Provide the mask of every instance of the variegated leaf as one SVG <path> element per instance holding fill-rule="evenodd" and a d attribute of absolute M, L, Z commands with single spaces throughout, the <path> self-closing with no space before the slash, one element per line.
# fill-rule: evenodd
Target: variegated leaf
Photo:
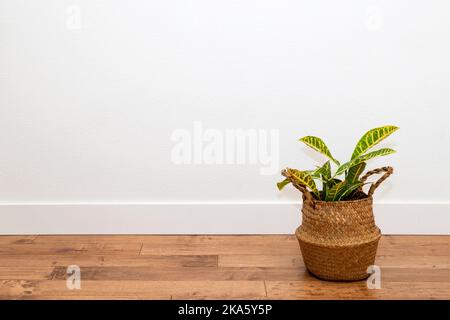
<path fill-rule="evenodd" d="M 340 201 L 345 200 L 347 197 L 352 196 L 350 195 L 365 183 L 360 182 L 352 183 L 347 182 L 344 188 L 345 190 L 341 192 L 341 193 L 336 196 L 338 197 L 333 200 L 336 201 Z"/>
<path fill-rule="evenodd" d="M 346 183 L 345 181 L 341 181 L 328 190 L 327 195 L 326 193 L 325 201 L 335 201 L 334 199 L 336 198 L 338 194 L 339 194 L 344 190 Z"/>
<path fill-rule="evenodd" d="M 358 142 L 355 148 L 351 158 L 352 160 L 358 157 L 363 154 L 368 150 L 373 147 L 386 138 L 394 132 L 400 128 L 390 125 L 387 126 L 385 126 L 372 129 L 365 133 Z"/>
<path fill-rule="evenodd" d="M 290 181 L 292 182 L 296 181 L 295 182 L 310 189 L 317 197 L 321 197 L 315 183 L 310 174 L 304 171 L 302 171 L 295 169 L 287 168 L 286 172 L 287 174 L 287 178 L 293 179 Z"/>
<path fill-rule="evenodd" d="M 309 174 L 313 179 L 320 179 L 321 177 L 320 173 L 317 173 L 317 171 L 321 168 L 319 168 L 315 170 L 306 170 L 305 172 Z"/>
<path fill-rule="evenodd" d="M 328 181 L 331 179 L 331 166 L 330 161 L 327 161 L 323 166 L 316 170 L 316 173 L 320 174 L 322 185 L 321 199 L 323 199 L 325 198 L 328 191 L 327 185 Z"/>
<path fill-rule="evenodd" d="M 359 177 L 362 173 L 364 170 L 366 166 L 366 162 L 362 162 L 354 166 L 349 169 L 345 180 L 349 183 L 353 183 L 357 181 L 358 181 Z"/>
<path fill-rule="evenodd" d="M 290 183 L 289 179 L 285 178 L 287 179 L 285 179 L 282 181 L 277 183 L 277 186 L 280 191 L 288 184 Z"/>
<path fill-rule="evenodd" d="M 315 173 L 316 174 L 320 175 L 324 181 L 329 181 L 327 180 L 331 179 L 331 166 L 330 161 L 327 161 L 324 165 L 316 170 Z"/>
<path fill-rule="evenodd" d="M 339 179 L 333 178 L 329 180 L 327 184 L 328 189 L 329 188 L 331 188 L 335 185 L 341 182 L 341 180 Z"/>
<path fill-rule="evenodd" d="M 335 174 L 335 176 L 337 176 L 343 173 L 350 168 L 361 163 L 376 157 L 381 156 L 385 156 L 396 152 L 395 150 L 388 148 L 383 148 L 378 150 L 365 154 L 346 163 L 345 163 L 338 168 Z"/>
<path fill-rule="evenodd" d="M 339 161 L 334 158 L 326 145 L 323 140 L 317 137 L 313 136 L 306 136 L 298 140 L 304 143 L 308 146 L 317 151 L 325 155 L 335 163 L 339 166 L 340 165 Z"/>

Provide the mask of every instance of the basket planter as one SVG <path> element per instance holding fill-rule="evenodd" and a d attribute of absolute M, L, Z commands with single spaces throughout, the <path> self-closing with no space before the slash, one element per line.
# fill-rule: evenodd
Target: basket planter
<path fill-rule="evenodd" d="M 370 175 L 384 173 L 380 179 L 371 185 L 367 195 L 360 189 L 355 200 L 326 202 L 315 199 L 314 195 L 302 186 L 293 181 L 293 185 L 303 193 L 302 224 L 296 231 L 296 236 L 298 240 L 306 268 L 314 275 L 325 280 L 350 281 L 362 280 L 368 277 L 367 268 L 374 264 L 379 240 L 381 236 L 380 230 L 375 224 L 373 212 L 373 200 L 372 196 L 376 188 L 393 173 L 393 167 L 384 167 L 367 172 L 360 180 L 364 183 Z"/>
<path fill-rule="evenodd" d="M 367 268 L 374 264 L 378 244 L 381 234 L 380 229 L 375 224 L 372 208 L 372 197 L 368 196 L 362 199 L 353 201 L 328 202 L 311 199 L 304 201 L 302 212 L 302 224 L 295 232 L 298 239 L 306 268 L 317 277 L 326 280 L 336 280 L 347 281 L 364 279 L 368 277 Z"/>

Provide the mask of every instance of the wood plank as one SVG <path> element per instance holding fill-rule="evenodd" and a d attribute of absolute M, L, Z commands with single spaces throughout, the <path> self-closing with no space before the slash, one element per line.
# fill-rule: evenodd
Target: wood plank
<path fill-rule="evenodd" d="M 56 244 L 62 242 L 82 243 L 87 244 L 111 243 L 122 244 L 137 243 L 141 243 L 146 240 L 151 239 L 154 237 L 162 238 L 166 236 L 144 235 L 39 235 L 35 237 L 35 243 L 47 243 Z"/>
<path fill-rule="evenodd" d="M 0 266 L 0 280 L 16 279 L 31 280 L 40 280 L 49 279 L 52 273 L 54 268 L 47 266 L 44 267 L 40 266 L 27 266 L 17 265 L 12 267 L 8 267 Z"/>
<path fill-rule="evenodd" d="M 338 282 L 336 283 L 323 281 L 316 279 L 308 281 L 266 281 L 267 297 L 269 299 L 335 299 L 358 298 L 375 298 L 377 293 L 367 289 L 365 282 Z"/>
<path fill-rule="evenodd" d="M 78 242 L 80 241 L 85 243 L 112 242 L 119 242 L 123 243 L 136 242 L 140 243 L 147 241 L 153 243 L 160 243 L 162 244 L 170 242 L 176 242 L 180 243 L 182 242 L 220 240 L 239 241 L 251 239 L 263 239 L 267 240 L 269 238 L 273 241 L 283 241 L 287 240 L 296 242 L 296 237 L 292 234 L 282 234 L 260 235 L 174 235 L 164 234 L 162 235 L 40 235 L 34 236 L 36 242 L 49 242 L 54 243 L 62 241 L 63 242 Z"/>
<path fill-rule="evenodd" d="M 385 243 L 392 244 L 422 244 L 427 243 L 444 244 L 448 244 L 450 236 L 446 235 L 383 235 L 380 241 L 381 244 Z"/>
<path fill-rule="evenodd" d="M 381 275 L 381 281 L 389 283 L 400 282 L 416 283 L 417 282 L 450 282 L 450 269 L 446 268 L 400 268 L 380 267 Z"/>
<path fill-rule="evenodd" d="M 329 282 L 317 280 L 318 281 L 266 281 L 267 295 L 267 299 L 450 299 L 450 282 L 445 282 L 382 282 L 381 289 L 368 289 L 365 281 L 351 282 Z"/>
<path fill-rule="evenodd" d="M 0 245 L 22 244 L 29 244 L 34 243 L 34 241 L 37 237 L 37 235 L 3 235 L 1 236 L 0 237 Z"/>
<path fill-rule="evenodd" d="M 390 236 L 383 236 L 380 240 L 377 255 L 403 256 L 450 256 L 450 236 Z"/>
<path fill-rule="evenodd" d="M 218 267 L 262 267 L 271 268 L 269 267 L 278 268 L 300 268 L 304 267 L 304 265 L 300 250 L 299 248 L 297 255 L 261 255 L 263 254 L 256 255 L 234 254 L 218 255 Z"/>
<path fill-rule="evenodd" d="M 383 244 L 378 247 L 377 254 L 381 255 L 400 256 L 449 256 L 449 249 L 448 245 L 444 244 L 424 243 L 420 245 L 393 244 L 387 246 Z"/>
<path fill-rule="evenodd" d="M 69 242 L 48 243 L 43 243 L 9 244 L 0 244 L 0 255 L 65 255 L 88 254 L 116 254 L 121 253 L 138 255 L 143 245 L 139 243 L 125 243 L 121 244 L 113 243 L 96 243 Z"/>
<path fill-rule="evenodd" d="M 155 255 L 141 256 L 134 254 L 125 254 L 121 253 L 116 255 L 95 255 L 85 254 L 67 255 L 63 254 L 57 255 L 0 255 L 0 266 L 6 267 L 27 266 L 34 266 L 38 267 L 51 266 L 60 266 L 77 265 L 81 267 L 107 266 L 121 266 L 140 267 L 163 268 L 175 268 L 188 267 L 193 268 L 197 267 L 208 268 L 216 268 L 218 259 L 216 255 L 197 255 L 159 256 Z"/>
<path fill-rule="evenodd" d="M 51 281 L 23 281 L 11 280 L 0 283 L 0 298 L 5 299 L 15 298 L 28 299 L 173 299 L 264 299 L 266 295 L 263 281 L 151 281 L 82 281 L 80 290 L 68 290 L 66 286 L 66 281 L 55 280 Z"/>
<path fill-rule="evenodd" d="M 311 277 L 304 267 L 298 268 L 177 268 L 167 269 L 143 267 L 85 267 L 81 269 L 81 275 L 83 279 L 88 280 L 102 281 L 111 280 L 131 280 L 154 281 L 160 280 L 163 281 L 240 281 L 244 280 L 249 281 L 278 280 L 303 280 Z M 65 267 L 55 267 L 52 273 L 52 279 L 59 280 L 65 280 L 67 275 Z"/>
<path fill-rule="evenodd" d="M 240 236 L 241 235 L 233 236 L 223 235 L 225 236 L 162 236 L 148 239 L 143 242 L 142 255 L 150 255 L 148 254 L 159 255 L 208 254 L 265 254 L 282 255 L 299 253 L 299 246 L 297 240 L 292 235 L 272 235 L 264 236 L 260 235 Z"/>
<path fill-rule="evenodd" d="M 286 240 L 296 242 L 295 235 L 291 234 L 284 235 L 32 235 L 0 236 L 0 243 L 7 238 L 13 239 L 28 238 L 34 239 L 38 243 L 76 242 L 91 243 L 111 242 L 130 243 L 141 243 L 147 241 L 153 243 L 160 243 L 192 241 L 205 241 L 205 239 L 230 239 L 238 241 L 244 239 L 270 239 L 273 241 L 284 241 Z M 386 243 L 391 244 L 401 243 L 410 244 L 437 243 L 448 244 L 449 239 L 449 235 L 383 235 L 380 244 Z"/>
<path fill-rule="evenodd" d="M 259 254 L 263 255 L 267 254 L 278 255 L 294 255 L 299 253 L 299 246 L 295 236 L 290 235 L 260 236 L 188 236 L 184 237 L 176 236 L 157 236 L 154 238 L 144 239 L 141 254 L 145 255 L 152 254 L 217 254 L 221 255 L 230 254 L 248 254 L 255 255 Z M 391 236 L 385 240 L 382 238 L 379 247 L 379 255 L 388 255 L 421 256 L 425 255 L 438 256 L 449 256 L 449 238 L 442 236 L 428 236 L 421 242 L 409 244 L 407 241 L 397 240 L 400 236 Z M 411 236 L 411 240 L 416 239 Z"/>
<path fill-rule="evenodd" d="M 151 236 L 138 235 L 138 236 L 121 235 L 115 236 L 108 235 L 94 236 L 71 235 L 69 236 L 39 236 L 33 241 L 37 244 L 54 243 L 70 245 L 84 243 L 88 249 L 91 246 L 100 246 L 104 244 L 110 246 L 125 247 L 144 243 L 143 254 L 165 254 L 166 250 L 171 250 L 173 254 L 182 254 L 191 253 L 209 254 L 206 250 L 216 251 L 212 254 L 226 254 L 239 253 L 240 247 L 243 245 L 251 251 L 244 254 L 256 254 L 261 253 L 262 247 L 266 246 L 266 250 L 272 250 L 274 254 L 282 254 L 293 253 L 297 251 L 298 245 L 297 241 L 293 235 L 217 236 L 173 236 L 169 235 Z M 448 236 L 420 236 L 424 239 L 417 239 L 417 236 L 385 236 L 380 240 L 379 251 L 380 255 L 397 255 L 401 251 L 405 255 L 448 255 Z"/>
<path fill-rule="evenodd" d="M 250 281 L 263 280 L 271 281 L 282 280 L 302 281 L 307 280 L 316 280 L 306 271 L 305 267 L 289 268 L 275 268 L 251 267 L 243 268 L 239 267 L 235 268 L 231 267 L 211 268 L 170 268 L 166 269 L 150 267 L 131 267 L 127 266 L 115 267 L 97 267 L 81 267 L 82 278 L 86 280 L 106 281 L 107 280 L 132 280 L 155 281 L 159 280 L 166 281 L 205 281 L 246 280 Z M 445 269 L 399 268 L 381 268 L 382 282 L 450 282 L 450 269 Z M 48 278 L 58 280 L 65 280 L 67 267 L 55 267 L 50 273 L 48 267 L 45 271 L 46 276 L 41 278 Z M 0 278 L 4 279 L 16 279 L 6 273 Z M 12 275 L 18 273 L 20 271 L 11 271 Z"/>
<path fill-rule="evenodd" d="M 450 254 L 446 256 L 432 256 L 424 255 L 414 256 L 392 255 L 383 255 L 377 254 L 375 264 L 381 267 L 387 267 L 396 268 L 394 267 L 403 268 L 450 268 Z"/>
<path fill-rule="evenodd" d="M 281 268 L 290 267 L 303 267 L 304 263 L 299 249 L 298 255 L 251 255 L 239 254 L 219 255 L 218 260 L 219 267 L 277 267 Z M 412 268 L 450 268 L 450 254 L 446 256 L 413 256 L 391 255 L 381 255 L 377 254 L 375 264 L 381 267 L 396 267 L 403 268 L 407 267 Z"/>
<path fill-rule="evenodd" d="M 0 246 L 0 255 L 26 255 L 31 256 L 44 254 L 71 255 L 79 254 L 83 253 L 83 245 L 74 243 L 57 245 L 51 244 L 38 245 L 34 244 L 30 244 L 16 244 L 12 245 L 2 244 Z"/>

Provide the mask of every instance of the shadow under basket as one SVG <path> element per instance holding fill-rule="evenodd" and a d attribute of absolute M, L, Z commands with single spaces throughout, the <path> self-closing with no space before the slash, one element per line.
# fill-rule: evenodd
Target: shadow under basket
<path fill-rule="evenodd" d="M 373 203 L 372 196 L 365 195 L 362 199 L 349 201 L 327 202 L 304 197 L 302 212 L 302 224 L 296 231 L 296 236 L 299 242 L 304 262 L 307 268 L 311 273 L 319 278 L 326 280 L 353 281 L 365 279 L 369 276 L 367 269 L 370 265 L 374 265 L 378 243 L 381 236 L 380 230 L 375 224 L 373 213 Z"/>

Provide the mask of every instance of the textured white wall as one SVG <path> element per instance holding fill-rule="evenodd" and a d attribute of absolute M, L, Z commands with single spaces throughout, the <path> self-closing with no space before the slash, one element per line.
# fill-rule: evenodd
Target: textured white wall
<path fill-rule="evenodd" d="M 173 131 L 182 128 L 193 131 L 194 121 L 200 121 L 205 129 L 279 129 L 279 167 L 311 168 L 320 159 L 295 140 L 310 133 L 323 137 L 336 157 L 346 160 L 358 138 L 367 128 L 394 123 L 402 128 L 384 143 L 398 150 L 398 154 L 371 162 L 372 167 L 388 164 L 395 166 L 396 174 L 376 193 L 376 201 L 396 204 L 416 202 L 442 205 L 450 202 L 449 188 L 450 132 L 448 123 L 450 104 L 450 19 L 450 2 L 443 0 L 364 1 L 232 0 L 170 0 L 166 1 L 122 0 L 0 0 L 0 200 L 5 222 L 0 231 L 21 230 L 16 224 L 7 223 L 17 215 L 10 205 L 47 203 L 54 204 L 197 202 L 273 202 L 298 201 L 298 195 L 293 189 L 279 193 L 275 187 L 279 175 L 262 175 L 258 164 L 198 165 L 176 165 L 171 160 Z M 209 212 L 219 221 L 227 219 L 225 209 Z M 192 232 L 208 232 L 200 218 Z M 398 226 L 400 217 L 393 213 L 386 223 Z M 273 222 L 283 219 L 273 210 Z M 436 223 L 436 230 L 442 230 L 442 217 Z M 83 232 L 83 226 L 78 224 L 74 231 Z M 148 214 L 158 217 L 158 212 L 150 210 Z M 273 231 L 267 218 L 267 232 Z M 51 231 L 59 232 L 57 224 Z M 245 214 L 257 214 L 250 209 Z"/>

